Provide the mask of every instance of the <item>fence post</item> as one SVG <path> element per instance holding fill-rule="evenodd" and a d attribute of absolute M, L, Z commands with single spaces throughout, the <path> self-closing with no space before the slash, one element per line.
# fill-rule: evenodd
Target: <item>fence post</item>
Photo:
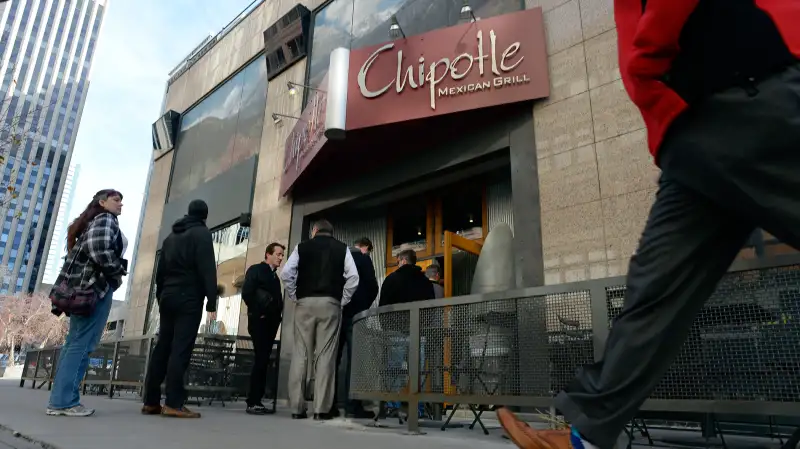
<path fill-rule="evenodd" d="M 114 386 L 113 384 L 116 372 L 117 366 L 117 361 L 119 350 L 120 341 L 115 341 L 114 345 L 111 368 L 110 367 L 108 386 L 108 395 L 110 399 L 113 399 L 114 391 Z"/>
<path fill-rule="evenodd" d="M 590 289 L 590 297 L 592 324 L 593 344 L 594 360 L 597 362 L 602 360 L 606 341 L 609 333 L 608 316 L 608 306 L 607 301 L 606 286 L 599 283 L 594 283 Z"/>
<path fill-rule="evenodd" d="M 40 350 L 38 351 L 37 352 L 36 365 L 34 368 L 33 378 L 32 385 L 32 389 L 36 389 L 36 383 L 38 371 L 40 367 L 41 353 L 43 352 Z"/>
<path fill-rule="evenodd" d="M 152 344 L 154 340 L 154 337 L 149 337 L 145 340 L 147 341 L 146 346 L 146 352 L 145 359 L 143 376 L 142 381 L 142 386 L 140 390 L 140 395 L 143 399 L 146 389 L 146 383 L 147 375 L 149 368 L 150 357 L 152 352 Z"/>
<path fill-rule="evenodd" d="M 408 357 L 409 387 L 408 416 L 408 433 L 419 434 L 419 402 L 420 356 L 420 308 L 414 308 L 409 311 L 410 316 L 409 323 L 409 331 L 410 335 Z"/>

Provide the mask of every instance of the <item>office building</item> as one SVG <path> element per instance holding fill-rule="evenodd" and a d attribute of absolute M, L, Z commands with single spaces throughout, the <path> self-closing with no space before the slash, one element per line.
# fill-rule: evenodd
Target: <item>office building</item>
<path fill-rule="evenodd" d="M 67 229 L 71 221 L 74 217 L 68 215 L 72 207 L 74 198 L 75 188 L 77 184 L 80 171 L 80 164 L 71 164 L 68 171 L 64 185 L 60 203 L 49 248 L 44 274 L 42 280 L 42 284 L 52 286 L 58 276 L 63 264 L 63 260 L 66 254 L 66 245 Z"/>
<path fill-rule="evenodd" d="M 19 0 L 7 3 L 0 22 L 0 81 L 0 95 L 3 99 L 3 153 L 6 158 L 2 166 L 2 184 L 5 189 L 11 188 L 18 195 L 5 209 L 0 237 L 0 265 L 7 267 L 8 275 L 0 287 L 2 293 L 31 292 L 41 281 L 49 243 L 54 231 L 56 218 L 84 103 L 89 89 L 89 76 L 106 8 L 106 0 Z"/>

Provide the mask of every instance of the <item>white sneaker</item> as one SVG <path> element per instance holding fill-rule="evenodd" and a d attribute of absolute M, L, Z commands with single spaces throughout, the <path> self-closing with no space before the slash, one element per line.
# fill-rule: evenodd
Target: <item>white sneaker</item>
<path fill-rule="evenodd" d="M 65 409 L 57 409 L 47 408 L 46 414 L 50 416 L 58 416 L 81 417 L 87 417 L 93 415 L 95 412 L 95 410 L 90 408 L 85 407 L 82 405 L 78 405 L 73 407 Z"/>

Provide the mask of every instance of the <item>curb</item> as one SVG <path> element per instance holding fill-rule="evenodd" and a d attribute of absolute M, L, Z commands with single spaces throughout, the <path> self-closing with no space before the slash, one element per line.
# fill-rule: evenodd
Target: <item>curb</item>
<path fill-rule="evenodd" d="M 14 440 L 20 440 L 26 443 L 19 449 L 26 449 L 31 446 L 44 449 L 60 449 L 59 447 L 47 442 L 41 441 L 21 433 L 7 426 L 0 424 L 0 442 L 10 445 L 11 447 L 15 447 L 13 443 Z M 1 437 L 6 434 L 12 438 L 9 440 L 5 440 Z"/>

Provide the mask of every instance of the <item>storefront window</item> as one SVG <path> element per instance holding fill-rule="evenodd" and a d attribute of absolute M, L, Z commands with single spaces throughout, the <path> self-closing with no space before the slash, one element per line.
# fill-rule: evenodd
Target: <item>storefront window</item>
<path fill-rule="evenodd" d="M 444 245 L 444 231 L 449 231 L 467 239 L 476 240 L 484 238 L 483 219 L 484 204 L 483 186 L 464 186 L 443 194 L 441 198 L 441 209 L 442 233 L 437 236 L 439 245 Z"/>
<path fill-rule="evenodd" d="M 169 195 L 171 200 L 191 191 L 201 184 L 210 180 L 258 152 L 262 132 L 267 90 L 266 65 L 263 55 L 252 62 L 194 107 L 183 115 L 178 136 L 174 166 Z"/>
<path fill-rule="evenodd" d="M 388 41 L 388 30 L 392 15 L 396 15 L 407 37 L 458 24 L 463 1 L 459 0 L 335 0 L 314 14 L 311 52 L 309 65 L 308 84 L 317 87 L 328 71 L 330 54 L 336 47 L 347 47 L 355 49 Z M 471 0 L 470 4 L 477 18 L 481 19 L 504 14 L 524 9 L 524 0 Z"/>
<path fill-rule="evenodd" d="M 390 209 L 387 235 L 390 249 L 387 253 L 387 265 L 395 264 L 397 255 L 402 251 L 410 249 L 415 251 L 420 258 L 430 255 L 432 231 L 432 212 L 428 200 L 423 196 L 394 205 Z"/>
<path fill-rule="evenodd" d="M 212 333 L 228 335 L 238 335 L 239 331 L 238 326 L 242 303 L 241 294 L 241 287 L 246 268 L 246 256 L 249 239 L 249 228 L 243 228 L 238 223 L 215 231 L 212 234 L 217 264 L 217 284 L 221 292 L 218 301 L 216 322 L 209 326 L 204 312 L 200 333 Z"/>

